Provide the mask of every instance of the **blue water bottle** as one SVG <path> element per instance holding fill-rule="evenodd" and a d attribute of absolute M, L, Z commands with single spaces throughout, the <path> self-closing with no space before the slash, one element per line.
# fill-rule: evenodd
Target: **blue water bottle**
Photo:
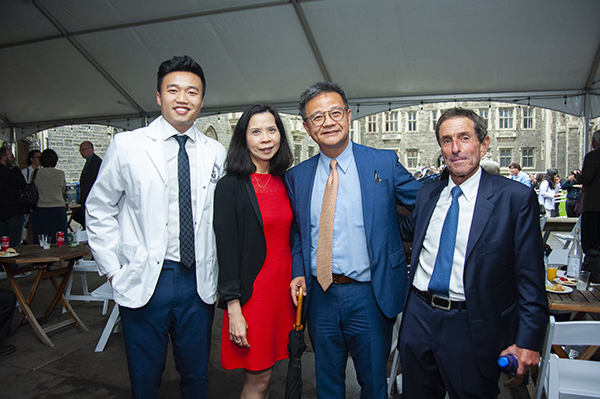
<path fill-rule="evenodd" d="M 506 374 L 511 376 L 515 376 L 517 372 L 518 366 L 518 359 L 515 355 L 511 354 L 507 354 L 498 358 L 497 362 L 502 372 Z"/>

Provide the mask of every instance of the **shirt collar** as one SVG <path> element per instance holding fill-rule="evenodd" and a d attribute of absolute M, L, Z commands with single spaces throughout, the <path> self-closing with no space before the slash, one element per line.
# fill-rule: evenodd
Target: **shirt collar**
<path fill-rule="evenodd" d="M 338 166 L 338 170 L 340 170 L 345 174 L 349 170 L 350 165 L 354 158 L 354 156 L 352 148 L 353 144 L 351 140 L 350 140 L 348 145 L 344 151 L 337 157 L 335 158 Z M 328 175 L 330 172 L 330 162 L 332 158 L 329 157 L 322 152 L 321 151 L 319 161 L 320 167 L 324 167 Z"/>
<path fill-rule="evenodd" d="M 169 124 L 162 116 L 160 121 L 161 127 L 160 132 L 162 140 L 164 141 L 176 135 L 181 135 L 171 124 Z M 197 139 L 196 134 L 196 130 L 193 125 L 183 134 L 188 136 L 194 143 Z"/>
<path fill-rule="evenodd" d="M 478 167 L 476 173 L 461 184 L 460 187 L 464 197 L 469 203 L 474 200 L 477 194 L 480 180 L 482 175 L 481 171 L 481 167 Z M 447 190 L 445 194 L 450 198 L 452 188 L 456 186 L 451 177 L 449 177 L 448 181 Z"/>

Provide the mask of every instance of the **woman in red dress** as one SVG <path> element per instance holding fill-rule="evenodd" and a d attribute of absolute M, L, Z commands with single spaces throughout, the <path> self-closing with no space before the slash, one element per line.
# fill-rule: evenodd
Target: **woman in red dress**
<path fill-rule="evenodd" d="M 291 278 L 291 237 L 292 213 L 284 184 L 280 176 L 293 164 L 293 158 L 280 117 L 275 109 L 263 104 L 258 104 L 250 107 L 244 112 L 235 128 L 226 159 L 226 175 L 217 184 L 214 202 L 214 226 L 219 264 L 219 276 L 218 289 L 220 296 L 219 306 L 224 308 L 221 353 L 221 364 L 226 369 L 245 368 L 245 382 L 240 398 L 268 398 L 272 367 L 274 363 L 288 357 L 286 346 L 288 334 L 294 322 L 294 306 L 289 296 L 289 285 Z"/>

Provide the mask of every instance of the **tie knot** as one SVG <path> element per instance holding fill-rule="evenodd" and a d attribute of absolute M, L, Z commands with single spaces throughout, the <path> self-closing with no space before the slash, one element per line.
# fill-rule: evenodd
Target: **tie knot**
<path fill-rule="evenodd" d="M 173 137 L 177 140 L 180 146 L 184 148 L 185 146 L 185 144 L 189 137 L 186 135 L 174 135 Z"/>
<path fill-rule="evenodd" d="M 455 199 L 459 197 L 462 193 L 462 191 L 459 186 L 456 186 L 452 188 L 451 193 L 453 199 Z"/>
<path fill-rule="evenodd" d="M 330 168 L 333 170 L 337 169 L 337 160 L 335 159 L 331 159 L 330 164 Z"/>

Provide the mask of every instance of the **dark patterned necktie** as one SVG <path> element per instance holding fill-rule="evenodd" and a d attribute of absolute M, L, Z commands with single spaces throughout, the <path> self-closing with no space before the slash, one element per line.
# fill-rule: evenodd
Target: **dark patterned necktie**
<path fill-rule="evenodd" d="M 189 137 L 186 135 L 176 135 L 175 138 L 178 142 L 180 147 L 178 154 L 178 176 L 179 198 L 179 216 L 180 230 L 179 234 L 180 262 L 189 269 L 194 265 L 195 261 L 194 231 L 193 224 L 193 214 L 191 200 L 191 185 L 189 159 L 185 147 L 185 143 Z"/>
<path fill-rule="evenodd" d="M 452 268 L 455 245 L 459 215 L 459 208 L 458 197 L 463 193 L 459 186 L 455 186 L 451 191 L 452 201 L 445 218 L 443 225 L 433 273 L 428 286 L 428 291 L 445 297 L 449 297 L 449 286 Z"/>

